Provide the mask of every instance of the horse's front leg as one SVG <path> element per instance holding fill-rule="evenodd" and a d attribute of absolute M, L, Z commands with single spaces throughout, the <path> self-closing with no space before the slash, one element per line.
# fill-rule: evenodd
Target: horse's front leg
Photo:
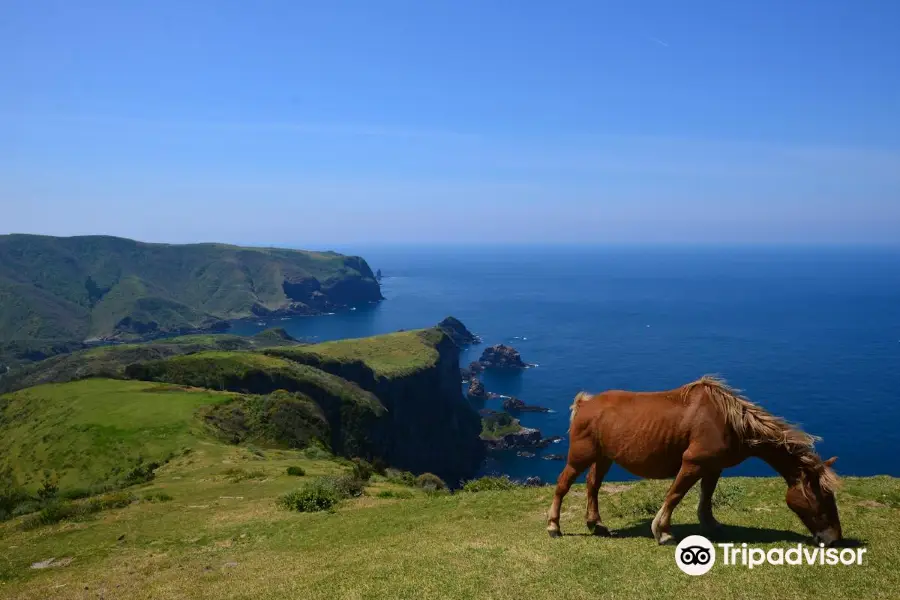
<path fill-rule="evenodd" d="M 700 500 L 698 506 L 698 517 L 702 530 L 708 533 L 713 533 L 722 526 L 714 517 L 712 510 L 712 499 L 718 481 L 721 475 L 721 471 L 717 471 L 703 476 L 701 480 L 701 487 Z"/>
<path fill-rule="evenodd" d="M 591 468 L 586 479 L 587 504 L 586 515 L 586 527 L 595 535 L 606 537 L 610 535 L 609 529 L 603 524 L 599 512 L 598 494 L 601 484 L 612 463 L 610 459 L 604 457 L 598 459 Z"/>
<path fill-rule="evenodd" d="M 651 530 L 656 541 L 660 544 L 671 543 L 674 539 L 670 532 L 670 522 L 672 513 L 684 496 L 690 489 L 703 475 L 700 466 L 685 460 L 666 496 L 663 504 L 651 524 Z"/>

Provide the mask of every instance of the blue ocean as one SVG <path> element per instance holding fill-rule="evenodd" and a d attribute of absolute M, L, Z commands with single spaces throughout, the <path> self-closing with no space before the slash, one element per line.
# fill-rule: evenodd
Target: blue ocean
<path fill-rule="evenodd" d="M 567 434 L 568 407 L 577 391 L 610 389 L 657 390 L 676 387 L 707 373 L 718 373 L 756 402 L 823 438 L 818 448 L 823 457 L 838 455 L 837 472 L 846 475 L 900 474 L 900 262 L 899 248 L 769 248 L 489 247 L 460 248 L 390 247 L 334 248 L 365 257 L 373 269 L 382 269 L 384 303 L 339 314 L 236 324 L 236 333 L 251 334 L 269 326 L 284 326 L 293 336 L 313 341 L 364 336 L 433 325 L 449 314 L 458 317 L 485 342 L 462 353 L 462 366 L 477 358 L 484 347 L 498 343 L 513 345 L 534 368 L 515 374 L 485 374 L 486 390 L 519 397 L 527 403 L 549 407 L 555 412 L 523 414 L 522 424 L 540 429 L 545 436 Z M 491 455 L 482 468 L 485 473 L 502 473 L 518 478 L 534 475 L 553 481 L 565 464 L 541 456 L 567 453 L 566 440 L 525 459 L 513 452 Z M 732 470 L 732 474 L 774 475 L 764 463 L 753 459 Z M 615 466 L 608 480 L 632 478 Z M 499 402 L 488 401 L 487 408 L 499 408 Z"/>

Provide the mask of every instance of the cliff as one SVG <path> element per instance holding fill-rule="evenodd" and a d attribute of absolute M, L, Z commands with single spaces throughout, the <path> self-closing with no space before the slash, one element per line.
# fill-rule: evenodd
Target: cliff
<path fill-rule="evenodd" d="M 418 473 L 428 471 L 435 473 L 452 485 L 475 474 L 484 457 L 484 449 L 479 437 L 481 426 L 480 417 L 462 395 L 459 377 L 459 346 L 439 327 L 353 340 L 345 340 L 315 345 L 269 349 L 266 353 L 306 364 L 355 382 L 362 388 L 375 394 L 386 409 L 376 432 L 380 456 L 393 466 Z"/>
<path fill-rule="evenodd" d="M 389 465 L 416 473 L 433 472 L 452 485 L 475 474 L 486 453 L 479 438 L 481 427 L 480 417 L 463 397 L 459 380 L 459 349 L 450 337 L 440 329 L 435 328 L 313 345 L 272 348 L 261 352 L 204 352 L 129 365 L 123 374 L 131 378 L 258 395 L 271 394 L 279 390 L 301 394 L 319 406 L 328 424 L 329 446 L 338 454 L 382 459 Z M 318 437 L 318 430 L 294 435 L 296 439 Z"/>

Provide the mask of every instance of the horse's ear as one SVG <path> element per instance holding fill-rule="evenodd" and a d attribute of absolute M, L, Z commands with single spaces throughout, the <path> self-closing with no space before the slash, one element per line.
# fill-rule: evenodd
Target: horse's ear
<path fill-rule="evenodd" d="M 827 460 L 825 460 L 823 464 L 827 467 L 831 467 L 834 464 L 838 457 L 837 456 L 833 456 Z"/>

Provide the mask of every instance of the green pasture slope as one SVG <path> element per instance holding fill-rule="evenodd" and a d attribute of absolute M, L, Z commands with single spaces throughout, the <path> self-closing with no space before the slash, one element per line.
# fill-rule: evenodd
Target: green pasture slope
<path fill-rule="evenodd" d="M 563 538 L 550 540 L 545 531 L 545 517 L 552 495 L 552 487 L 432 494 L 375 475 L 362 496 L 342 502 L 334 513 L 296 513 L 277 507 L 276 498 L 318 476 L 348 471 L 347 461 L 320 452 L 222 442 L 200 416 L 234 399 L 236 395 L 159 383 L 97 379 L 34 387 L 0 397 L 0 462 L 15 466 L 16 476 L 33 483 L 45 468 L 64 472 L 59 489 L 89 484 L 140 459 L 168 459 L 151 481 L 128 488 L 136 500 L 129 505 L 26 530 L 27 515 L 0 522 L 0 599 L 121 599 L 466 598 L 806 598 L 895 598 L 900 581 L 897 524 L 900 513 L 900 481 L 890 477 L 847 478 L 838 496 L 845 535 L 867 549 L 863 566 L 716 567 L 707 575 L 692 578 L 676 569 L 672 547 L 658 547 L 650 536 L 649 522 L 663 498 L 667 482 L 605 483 L 600 512 L 617 537 L 600 539 L 585 534 L 583 486 L 574 486 L 563 508 Z M 770 548 L 807 543 L 810 537 L 783 502 L 784 484 L 776 478 L 725 478 L 715 498 L 717 516 L 726 526 L 718 538 Z M 694 511 L 698 499 L 694 490 L 675 514 L 674 532 L 678 538 L 699 531 Z M 52 558 L 59 565 L 36 570 L 31 565 Z M 304 477 L 286 475 L 287 466 L 302 466 Z"/>

